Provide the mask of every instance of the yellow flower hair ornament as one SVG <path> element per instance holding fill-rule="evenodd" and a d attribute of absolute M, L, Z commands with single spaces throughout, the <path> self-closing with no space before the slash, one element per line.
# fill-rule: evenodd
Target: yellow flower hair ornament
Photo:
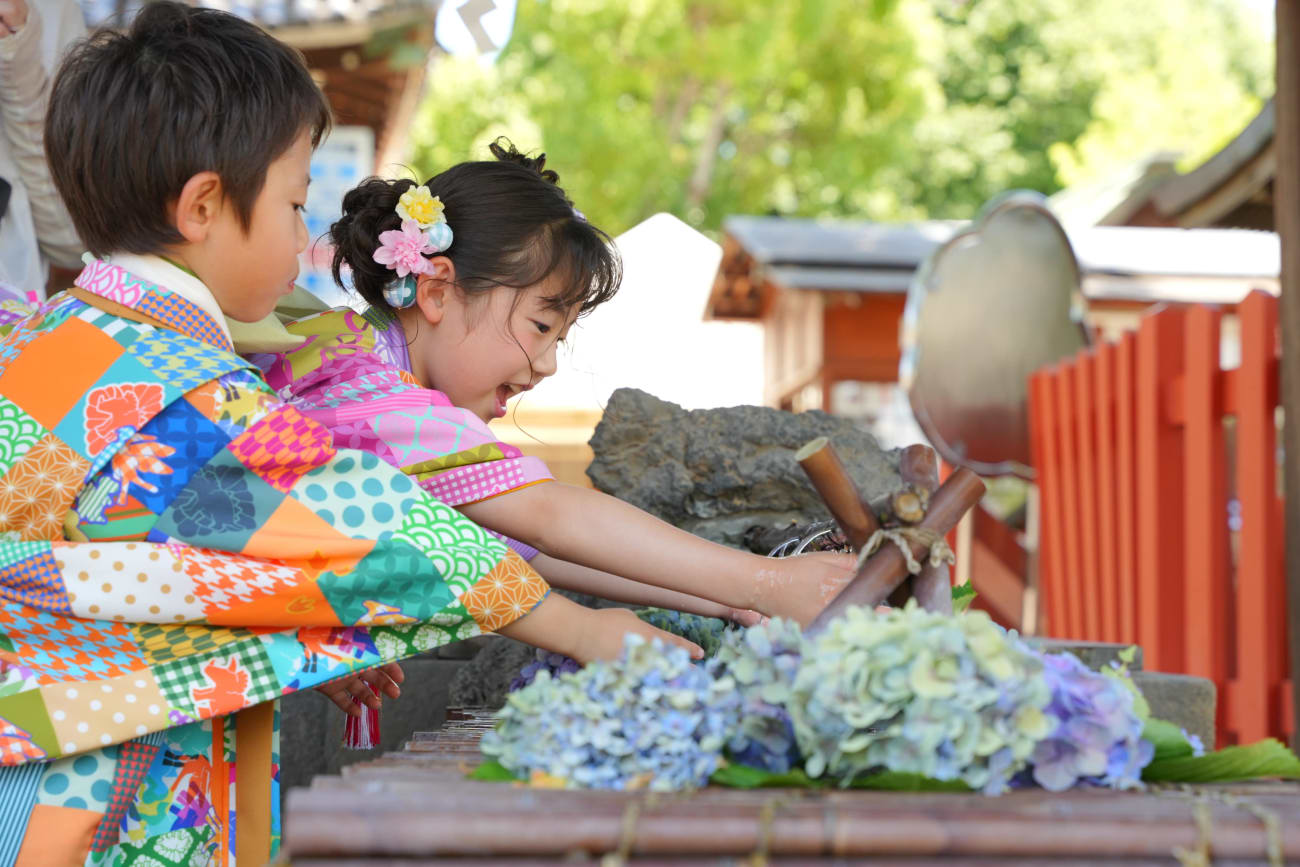
<path fill-rule="evenodd" d="M 427 186 L 421 185 L 408 189 L 400 197 L 395 210 L 403 221 L 412 221 L 418 224 L 429 240 L 434 252 L 443 252 L 452 245 L 453 235 L 444 215 L 444 206 L 439 197 L 432 195 Z"/>

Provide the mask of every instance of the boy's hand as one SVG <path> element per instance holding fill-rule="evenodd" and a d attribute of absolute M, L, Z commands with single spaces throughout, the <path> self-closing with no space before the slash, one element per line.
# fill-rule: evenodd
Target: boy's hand
<path fill-rule="evenodd" d="M 324 695 L 336 704 L 346 714 L 359 717 L 362 713 L 362 704 L 377 710 L 381 707 L 382 701 L 381 695 L 374 693 L 367 684 L 373 685 L 380 693 L 394 699 L 400 696 L 399 684 L 404 681 L 404 675 L 398 663 L 394 662 L 344 677 L 316 687 L 316 691 Z"/>
<path fill-rule="evenodd" d="M 26 23 L 28 15 L 28 8 L 25 0 L 0 0 L 0 37 L 9 36 L 21 30 Z"/>
<path fill-rule="evenodd" d="M 595 659 L 613 660 L 619 656 L 624 646 L 624 636 L 629 633 L 639 634 L 648 640 L 657 638 L 666 645 L 674 645 L 686 648 L 693 659 L 701 659 L 704 655 L 702 648 L 690 641 L 647 624 L 629 610 L 620 608 L 597 609 L 591 612 L 592 619 L 577 643 L 574 655 L 583 665 Z"/>

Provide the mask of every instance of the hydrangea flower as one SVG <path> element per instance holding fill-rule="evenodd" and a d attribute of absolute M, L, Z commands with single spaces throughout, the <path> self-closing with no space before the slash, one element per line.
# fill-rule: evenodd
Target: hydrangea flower
<path fill-rule="evenodd" d="M 537 649 L 534 661 L 527 664 L 512 680 L 508 688 L 511 693 L 527 686 L 533 682 L 539 672 L 545 671 L 553 677 L 578 671 L 581 667 L 580 663 L 576 660 L 563 654 Z"/>
<path fill-rule="evenodd" d="M 1143 725 L 1134 709 L 1133 693 L 1118 680 L 1092 671 L 1073 655 L 1061 653 L 1043 655 L 1045 680 L 1051 691 L 1051 701 L 1047 710 L 1054 723 L 1052 733 L 1035 747 L 1032 757 L 1032 778 L 1039 786 L 1052 791 L 1062 791 L 1081 783 L 1124 789 L 1140 787 L 1141 770 L 1153 759 L 1154 745 L 1141 737 Z"/>
<path fill-rule="evenodd" d="M 802 659 L 805 643 L 797 623 L 776 618 L 764 624 L 741 630 L 731 630 L 724 635 L 716 655 L 707 665 L 717 677 L 729 677 L 735 681 L 741 700 L 741 716 L 738 728 L 727 744 L 728 755 L 737 762 L 779 773 L 786 772 L 799 761 L 791 717 L 786 707 L 792 696 L 792 687 Z"/>
<path fill-rule="evenodd" d="M 989 794 L 1003 791 L 1013 774 L 1024 766 L 1038 741 L 1050 734 L 1054 723 L 1043 712 L 1051 697 L 1039 657 L 979 611 L 949 616 L 924 611 L 914 603 L 885 613 L 853 608 L 809 644 L 796 677 L 789 706 L 796 735 L 810 777 L 829 775 L 845 784 L 862 773 L 883 769 L 915 773 L 942 780 L 958 779 Z"/>
<path fill-rule="evenodd" d="M 646 623 L 689 640 L 698 645 L 704 650 L 706 658 L 714 655 L 720 646 L 724 635 L 735 630 L 729 630 L 726 622 L 722 619 L 660 608 L 643 608 L 636 611 L 637 616 Z"/>
<path fill-rule="evenodd" d="M 484 736 L 481 750 L 518 776 L 543 779 L 576 788 L 679 790 L 703 785 L 718 766 L 723 748 L 738 724 L 740 700 L 733 681 L 729 677 L 716 678 L 703 667 L 693 665 L 686 650 L 628 634 L 623 653 L 617 662 L 593 662 L 577 671 L 552 677 L 547 670 L 538 671 L 532 684 L 508 695 L 495 729 Z"/>

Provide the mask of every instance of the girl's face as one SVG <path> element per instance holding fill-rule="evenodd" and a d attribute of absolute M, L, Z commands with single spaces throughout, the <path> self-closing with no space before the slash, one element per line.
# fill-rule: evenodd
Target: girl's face
<path fill-rule="evenodd" d="M 505 416 L 507 401 L 556 372 L 556 347 L 566 336 L 577 314 L 548 308 L 546 298 L 556 293 L 549 280 L 524 289 L 500 287 L 468 299 L 457 287 L 444 289 L 440 298 L 407 309 L 425 320 L 406 332 L 414 337 L 410 349 L 413 372 L 420 384 L 444 392 L 455 406 L 470 410 L 486 422 Z M 438 314 L 429 316 L 430 304 L 437 304 Z"/>

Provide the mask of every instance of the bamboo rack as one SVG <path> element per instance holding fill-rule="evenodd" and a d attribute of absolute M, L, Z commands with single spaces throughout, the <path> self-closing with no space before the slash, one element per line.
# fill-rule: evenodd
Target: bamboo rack
<path fill-rule="evenodd" d="M 1123 793 L 1083 789 L 1054 795 L 1033 789 L 1000 796 L 842 791 L 708 789 L 677 795 L 554 790 L 464 780 L 464 773 L 480 760 L 477 741 L 492 723 L 489 712 L 457 712 L 439 732 L 417 734 L 402 751 L 344 769 L 342 777 L 318 777 L 310 787 L 289 793 L 286 823 L 286 853 L 295 866 L 397 863 L 433 858 L 461 859 L 463 863 L 556 864 L 575 858 L 621 853 L 629 863 L 715 864 L 761 854 L 772 863 L 821 863 L 848 858 L 876 858 L 909 864 L 1172 864 L 1175 850 L 1193 851 L 1202 840 L 1195 812 L 1208 808 L 1213 864 L 1267 865 L 1269 839 L 1259 818 L 1261 810 L 1277 818 L 1282 858 L 1300 859 L 1300 783 L 1263 783 L 1198 788 L 1195 793 L 1167 792 Z"/>

